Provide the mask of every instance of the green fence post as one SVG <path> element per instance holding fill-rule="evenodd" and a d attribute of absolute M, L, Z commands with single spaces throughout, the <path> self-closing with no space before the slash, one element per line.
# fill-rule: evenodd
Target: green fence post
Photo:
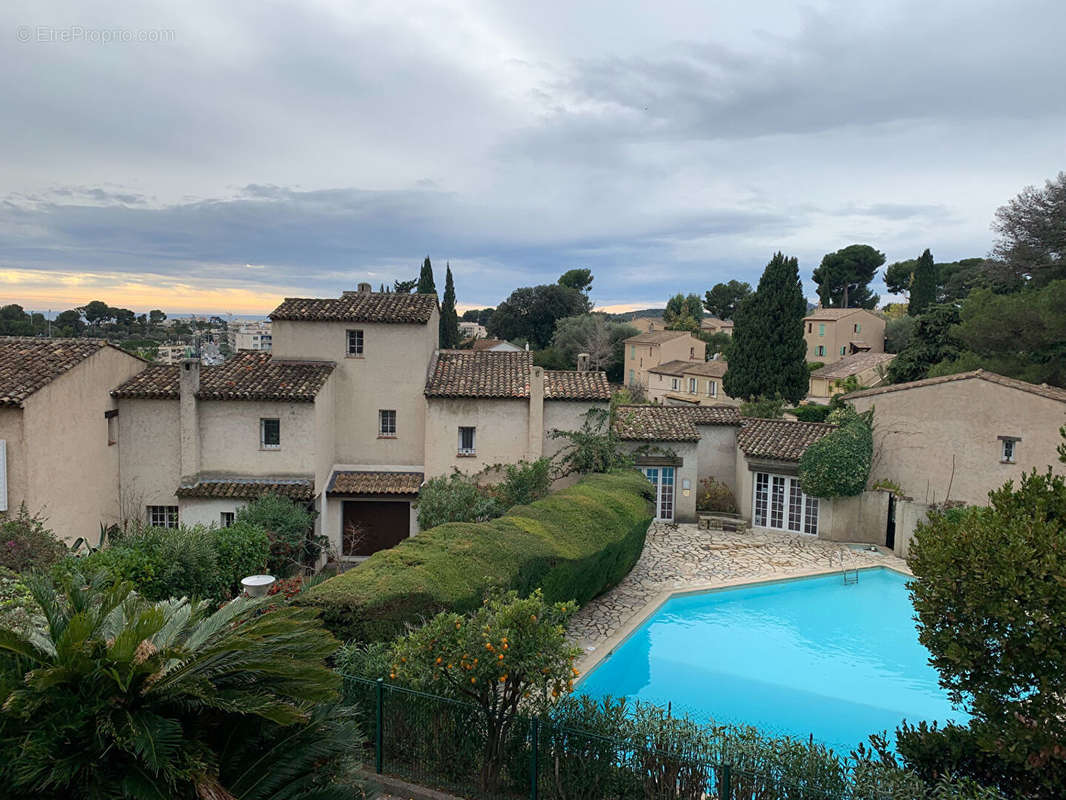
<path fill-rule="evenodd" d="M 719 800 L 731 800 L 732 796 L 731 787 L 731 767 L 728 765 L 721 765 L 719 769 Z"/>
<path fill-rule="evenodd" d="M 531 718 L 530 727 L 531 746 L 530 751 L 530 800 L 537 800 L 538 796 L 538 777 L 539 721 L 537 717 Z"/>
<path fill-rule="evenodd" d="M 377 774 L 383 773 L 383 719 L 384 685 L 383 678 L 378 678 L 376 684 L 376 710 L 375 743 L 375 770 Z"/>

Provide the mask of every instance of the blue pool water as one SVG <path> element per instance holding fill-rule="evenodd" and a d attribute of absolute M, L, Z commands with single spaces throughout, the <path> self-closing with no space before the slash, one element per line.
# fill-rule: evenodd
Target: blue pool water
<path fill-rule="evenodd" d="M 965 721 L 966 713 L 952 708 L 918 639 L 904 576 L 887 569 L 861 570 L 859 583 L 845 585 L 840 574 L 750 586 L 671 598 L 579 684 L 578 691 L 591 696 L 611 695 L 666 705 L 695 717 L 752 725 L 769 732 L 815 739 L 845 754 L 873 733 L 893 729 L 902 721 Z"/>

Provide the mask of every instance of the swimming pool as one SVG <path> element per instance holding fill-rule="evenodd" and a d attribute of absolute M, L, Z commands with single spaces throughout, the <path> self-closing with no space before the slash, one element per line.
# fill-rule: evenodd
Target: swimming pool
<path fill-rule="evenodd" d="M 592 696 L 624 696 L 687 712 L 694 717 L 751 725 L 771 733 L 813 738 L 845 754 L 872 733 L 894 729 L 901 721 L 966 720 L 966 713 L 953 709 L 918 638 L 904 576 L 886 568 L 861 570 L 858 583 L 845 584 L 840 574 L 761 584 L 672 597 L 581 681 L 576 691 Z"/>

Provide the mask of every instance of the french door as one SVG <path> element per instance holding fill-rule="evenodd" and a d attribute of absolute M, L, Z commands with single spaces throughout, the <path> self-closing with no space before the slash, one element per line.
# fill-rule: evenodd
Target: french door
<path fill-rule="evenodd" d="M 752 520 L 753 525 L 815 535 L 818 531 L 818 522 L 819 510 L 818 499 L 803 494 L 798 477 L 760 473 L 756 473 L 753 495 Z"/>
<path fill-rule="evenodd" d="M 663 521 L 674 521 L 674 501 L 675 467 L 641 467 L 642 471 L 655 488 L 656 505 L 656 520 Z"/>

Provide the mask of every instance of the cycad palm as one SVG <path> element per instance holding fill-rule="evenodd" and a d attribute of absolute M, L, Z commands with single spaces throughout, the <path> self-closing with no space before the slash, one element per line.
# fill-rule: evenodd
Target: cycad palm
<path fill-rule="evenodd" d="M 220 751 L 243 719 L 258 719 L 260 726 L 287 725 L 308 720 L 315 705 L 336 698 L 338 678 L 323 662 L 338 646 L 307 609 L 284 606 L 262 615 L 264 601 L 237 600 L 212 613 L 209 604 L 178 600 L 150 603 L 132 593 L 128 584 L 103 590 L 75 576 L 61 593 L 48 580 L 34 580 L 31 589 L 47 620 L 46 630 L 26 636 L 0 629 L 0 783 L 28 795 L 59 798 L 192 797 L 198 784 L 217 782 Z"/>

